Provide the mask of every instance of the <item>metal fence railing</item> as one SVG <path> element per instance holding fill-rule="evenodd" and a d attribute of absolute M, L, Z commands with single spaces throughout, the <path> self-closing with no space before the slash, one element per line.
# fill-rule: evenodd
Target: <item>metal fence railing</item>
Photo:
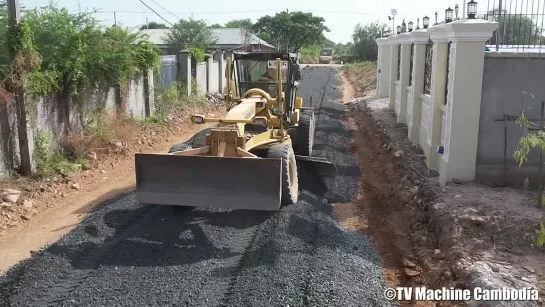
<path fill-rule="evenodd" d="M 544 30 L 545 22 L 545 0 L 488 0 L 487 10 L 478 14 L 480 18 L 491 20 L 499 23 L 498 28 L 494 33 L 492 38 L 487 43 L 490 49 L 500 51 L 506 49 L 510 51 L 541 52 L 545 44 Z"/>

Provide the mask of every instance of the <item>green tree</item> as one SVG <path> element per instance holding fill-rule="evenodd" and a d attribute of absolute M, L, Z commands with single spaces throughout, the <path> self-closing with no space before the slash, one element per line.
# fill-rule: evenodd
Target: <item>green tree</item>
<path fill-rule="evenodd" d="M 41 64 L 40 71 L 30 75 L 28 88 L 30 93 L 45 95 L 59 90 L 62 98 L 66 99 L 81 92 L 84 88 L 95 88 L 102 85 L 108 86 L 123 87 L 129 79 L 141 73 L 145 69 L 158 66 L 159 52 L 149 42 L 145 41 L 139 33 L 132 33 L 128 29 L 117 26 L 106 28 L 99 26 L 99 22 L 90 14 L 82 13 L 71 14 L 65 9 L 51 5 L 26 12 L 22 20 L 28 24 L 33 34 L 37 52 L 41 55 Z"/>
<path fill-rule="evenodd" d="M 353 44 L 351 52 L 355 59 L 361 61 L 376 61 L 378 54 L 378 47 L 375 40 L 381 37 L 381 30 L 387 26 L 380 21 L 376 21 L 363 25 L 358 23 L 354 28 L 354 32 L 352 36 L 353 40 Z"/>
<path fill-rule="evenodd" d="M 224 27 L 220 24 L 217 23 L 215 24 L 210 25 L 210 28 L 222 28 Z"/>
<path fill-rule="evenodd" d="M 264 40 L 274 44 L 279 45 L 282 50 L 289 50 L 297 53 L 301 47 L 314 45 L 322 42 L 323 36 L 323 32 L 330 32 L 329 28 L 325 24 L 325 20 L 323 17 L 315 16 L 311 13 L 306 13 L 301 11 L 293 12 L 284 11 L 271 16 L 267 15 L 260 18 L 253 26 L 254 32 L 260 33 L 260 37 Z"/>
<path fill-rule="evenodd" d="M 253 26 L 253 22 L 248 18 L 244 19 L 239 19 L 230 21 L 225 24 L 225 27 L 228 28 L 240 28 L 248 30 L 251 30 Z"/>
<path fill-rule="evenodd" d="M 156 21 L 152 21 L 147 24 L 142 25 L 139 29 L 141 30 L 148 29 L 167 29 L 169 28 L 166 24 L 162 23 L 154 22 Z"/>
<path fill-rule="evenodd" d="M 216 39 L 214 38 L 210 29 L 204 20 L 195 20 L 192 16 L 189 20 L 182 19 L 173 26 L 171 31 L 166 35 L 165 39 L 167 43 L 172 45 L 177 48 L 181 49 L 196 48 L 205 50 L 211 45 L 215 43 Z"/>
<path fill-rule="evenodd" d="M 499 30 L 499 39 L 498 41 L 500 45 L 528 45 L 541 44 L 545 41 L 541 34 L 541 27 L 534 23 L 531 17 L 520 14 L 514 14 L 504 10 L 499 15 L 499 10 L 496 9 L 487 13 L 489 18 L 490 19 L 498 22 L 498 28 L 490 40 L 490 44 L 496 44 L 496 34 Z"/>

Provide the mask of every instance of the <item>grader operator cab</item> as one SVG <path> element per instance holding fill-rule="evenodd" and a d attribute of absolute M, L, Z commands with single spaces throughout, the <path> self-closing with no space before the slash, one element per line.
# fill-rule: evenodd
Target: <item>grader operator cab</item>
<path fill-rule="evenodd" d="M 336 177 L 336 166 L 324 159 L 312 157 L 315 129 L 315 116 L 313 108 L 304 108 L 302 98 L 297 96 L 298 80 L 302 79 L 295 53 L 233 53 L 234 62 L 228 59 L 225 75 L 227 82 L 225 99 L 233 105 L 224 118 L 208 118 L 203 115 L 192 115 L 192 121 L 197 124 L 218 123 L 209 132 L 204 146 L 197 148 L 180 144 L 173 146 L 169 153 L 135 154 L 136 178 L 136 198 L 139 203 L 166 205 L 258 210 L 278 210 L 281 206 L 298 202 L 298 165 L 304 168 L 309 167 L 315 171 L 314 175 Z"/>

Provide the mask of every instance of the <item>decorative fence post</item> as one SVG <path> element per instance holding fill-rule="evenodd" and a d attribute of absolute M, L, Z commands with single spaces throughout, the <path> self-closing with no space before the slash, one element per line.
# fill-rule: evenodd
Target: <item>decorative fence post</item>
<path fill-rule="evenodd" d="M 395 112 L 397 116 L 397 123 L 407 123 L 407 87 L 409 86 L 410 72 L 410 60 L 412 39 L 409 33 L 404 33 L 399 36 L 398 41 L 401 47 L 400 50 L 400 64 L 399 77 L 396 86 L 396 101 Z"/>
<path fill-rule="evenodd" d="M 376 40 L 378 47 L 377 75 L 377 90 L 376 97 L 381 98 L 388 97 L 390 88 L 390 53 L 391 47 L 387 38 L 380 38 Z"/>
<path fill-rule="evenodd" d="M 475 180 L 480 111 L 482 95 L 482 86 L 484 62 L 485 44 L 487 40 L 491 38 L 493 33 L 498 28 L 498 23 L 479 19 L 463 19 L 444 25 L 444 29 L 447 31 L 448 37 L 452 42 L 450 49 L 448 92 L 446 99 L 445 112 L 446 121 L 442 128 L 444 132 L 442 138 L 443 152 L 439 159 L 438 167 L 440 175 L 440 183 L 443 185 L 454 178 L 462 180 Z"/>
<path fill-rule="evenodd" d="M 426 45 L 429 40 L 429 34 L 426 29 L 411 31 L 412 47 L 412 62 L 411 76 L 408 89 L 407 108 L 407 116 L 408 136 L 411 141 L 418 144 L 419 142 L 421 117 L 422 95 L 424 87 L 425 64 L 426 58 Z"/>
<path fill-rule="evenodd" d="M 430 39 L 433 44 L 431 51 L 431 62 L 432 66 L 430 75 L 428 75 L 429 79 L 424 82 L 424 94 L 429 95 L 429 102 L 427 126 L 427 140 L 424 148 L 427 159 L 427 167 L 437 171 L 437 160 L 441 136 L 442 114 L 442 109 L 444 105 L 445 97 L 445 88 L 447 72 L 447 66 L 446 66 L 448 54 L 448 39 L 443 28 L 444 24 L 428 28 Z"/>
<path fill-rule="evenodd" d="M 398 42 L 398 36 L 391 36 L 387 38 L 390 43 L 390 66 L 389 99 L 389 109 L 394 111 L 395 106 L 396 88 L 396 84 L 398 79 L 397 77 L 399 74 L 399 60 L 400 46 Z"/>

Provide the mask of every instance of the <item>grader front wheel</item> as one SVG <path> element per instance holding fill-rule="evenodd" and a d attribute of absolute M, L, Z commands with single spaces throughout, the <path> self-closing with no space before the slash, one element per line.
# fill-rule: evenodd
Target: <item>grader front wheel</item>
<path fill-rule="evenodd" d="M 270 158 L 282 159 L 281 184 L 281 206 L 285 206 L 296 203 L 298 200 L 298 175 L 295 157 L 295 154 L 291 146 L 284 144 L 278 144 L 273 146 L 269 149 L 267 157 Z"/>

